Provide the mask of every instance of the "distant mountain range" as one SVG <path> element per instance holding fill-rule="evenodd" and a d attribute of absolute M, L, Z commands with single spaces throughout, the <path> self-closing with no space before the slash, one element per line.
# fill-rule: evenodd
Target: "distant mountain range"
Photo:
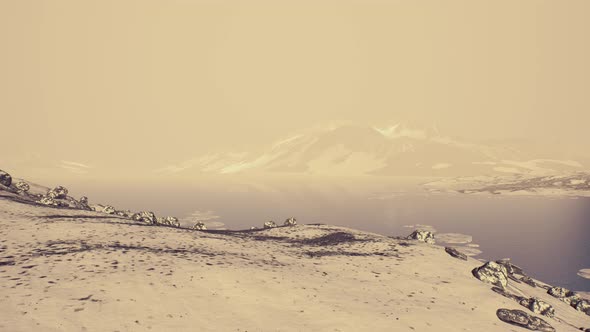
<path fill-rule="evenodd" d="M 505 144 L 483 144 L 465 141 L 441 135 L 436 129 L 418 130 L 399 125 L 384 127 L 368 127 L 348 125 L 334 128 L 319 130 L 286 138 L 254 152 L 225 152 L 196 157 L 174 165 L 168 165 L 159 169 L 158 172 L 169 174 L 239 174 L 287 173 L 348 176 L 369 175 L 392 176 L 436 176 L 453 177 L 460 176 L 521 174 L 538 175 L 586 170 L 582 161 L 565 158 L 560 152 L 550 156 L 550 152 L 537 153 Z"/>

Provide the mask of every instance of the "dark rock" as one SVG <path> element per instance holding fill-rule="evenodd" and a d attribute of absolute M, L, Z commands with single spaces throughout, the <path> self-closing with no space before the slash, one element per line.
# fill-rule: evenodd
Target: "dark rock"
<path fill-rule="evenodd" d="M 467 256 L 463 253 L 459 252 L 456 248 L 450 247 L 445 247 L 445 251 L 450 255 L 453 257 L 463 260 L 467 260 Z"/>
<path fill-rule="evenodd" d="M 0 184 L 1 184 L 7 187 L 10 187 L 12 183 L 12 177 L 7 172 L 0 170 Z"/>
<path fill-rule="evenodd" d="M 410 234 L 407 238 L 407 239 L 416 240 L 424 242 L 431 244 L 435 244 L 435 239 L 433 233 L 428 231 L 420 230 L 416 230 Z"/>
<path fill-rule="evenodd" d="M 506 323 L 536 331 L 551 332 L 555 332 L 555 329 L 548 323 L 542 319 L 534 316 L 532 316 L 521 310 L 513 310 L 501 308 L 497 310 L 496 314 L 499 319 Z"/>
<path fill-rule="evenodd" d="M 504 266 L 492 261 L 488 261 L 483 265 L 472 270 L 472 274 L 478 279 L 484 282 L 492 284 L 499 287 L 505 288 L 507 284 L 508 280 L 507 276 L 508 276 L 506 269 Z"/>

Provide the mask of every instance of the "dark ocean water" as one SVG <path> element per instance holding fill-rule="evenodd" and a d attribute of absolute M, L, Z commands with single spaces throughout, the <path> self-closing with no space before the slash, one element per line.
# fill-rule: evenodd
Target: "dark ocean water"
<path fill-rule="evenodd" d="M 345 226 L 387 235 L 408 235 L 413 229 L 404 226 L 417 224 L 430 225 L 440 233 L 460 233 L 472 236 L 473 242 L 483 252 L 476 258 L 489 259 L 509 258 L 532 276 L 542 281 L 576 290 L 590 291 L 590 281 L 577 275 L 579 269 L 590 268 L 590 198 L 513 197 L 497 195 L 477 196 L 461 195 L 400 194 L 377 200 L 373 195 L 357 194 L 342 191 L 294 190 L 282 190 L 273 192 L 218 190 L 204 189 L 197 186 L 180 186 L 176 185 L 157 188 L 136 186 L 131 189 L 120 188 L 105 190 L 95 187 L 85 189 L 92 201 L 112 204 L 120 209 L 143 210 L 149 209 L 160 215 L 174 215 L 189 224 L 198 219 L 205 219 L 230 229 L 241 229 L 253 226 L 261 226 L 263 222 L 271 219 L 279 223 L 292 216 L 296 217 L 299 223 L 324 223 Z"/>

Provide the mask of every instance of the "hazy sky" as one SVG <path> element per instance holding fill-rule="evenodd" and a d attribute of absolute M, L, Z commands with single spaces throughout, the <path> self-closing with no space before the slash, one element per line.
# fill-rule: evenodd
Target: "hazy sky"
<path fill-rule="evenodd" d="M 526 138 L 543 142 L 557 142 L 569 148 L 585 149 L 590 141 L 590 0 L 401 1 L 311 1 L 83 0 L 0 0 L 0 136 L 2 160 L 24 158 L 29 154 L 103 166 L 155 167 L 218 149 L 246 148 L 269 142 L 304 128 L 336 121 L 383 125 L 399 122 L 438 126 L 445 134 L 480 139 Z"/>

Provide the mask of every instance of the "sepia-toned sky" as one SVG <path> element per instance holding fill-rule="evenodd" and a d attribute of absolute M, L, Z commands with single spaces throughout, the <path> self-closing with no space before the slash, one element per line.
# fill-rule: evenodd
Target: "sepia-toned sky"
<path fill-rule="evenodd" d="M 549 143 L 584 152 L 590 141 L 590 0 L 403 1 L 351 0 L 248 1 L 178 0 L 1 0 L 0 5 L 0 165 L 18 160 L 36 164 L 47 158 L 124 171 L 153 168 L 209 152 L 258 146 L 310 127 L 341 121 L 382 126 L 402 122 L 423 126 L 435 125 L 448 135 L 480 140 L 526 139 L 542 144 Z"/>

